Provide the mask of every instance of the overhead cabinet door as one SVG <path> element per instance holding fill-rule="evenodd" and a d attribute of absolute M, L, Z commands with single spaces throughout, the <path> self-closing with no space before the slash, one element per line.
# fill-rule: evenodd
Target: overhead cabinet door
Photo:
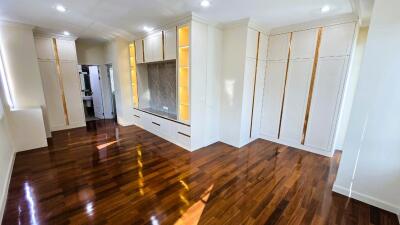
<path fill-rule="evenodd" d="M 311 29 L 309 30 L 301 31 L 297 32 L 293 32 L 291 46 L 291 52 L 290 59 L 313 59 L 316 47 L 317 37 L 317 29 Z"/>
<path fill-rule="evenodd" d="M 46 38 L 36 37 L 35 39 L 35 43 L 36 51 L 38 59 L 43 60 L 53 60 L 55 59 L 55 55 L 53 49 L 52 39 L 50 38 Z"/>
<path fill-rule="evenodd" d="M 57 41 L 56 41 L 59 58 L 60 60 L 71 61 L 77 61 L 75 42 L 75 41 L 57 39 Z"/>
<path fill-rule="evenodd" d="M 290 33 L 286 33 L 288 34 L 273 35 L 269 37 L 268 52 L 268 60 L 287 60 L 288 56 L 289 46 L 290 37 Z"/>
<path fill-rule="evenodd" d="M 175 27 L 168 30 L 164 31 L 164 60 L 171 60 L 176 59 L 176 54 L 177 50 L 176 46 L 177 46 L 176 27 Z"/>
<path fill-rule="evenodd" d="M 355 23 L 345 23 L 347 24 L 342 24 L 331 26 L 326 27 L 323 29 L 320 49 L 319 56 L 321 57 L 344 56 L 350 55 L 351 50 L 354 38 Z"/>
<path fill-rule="evenodd" d="M 161 31 L 150 35 L 144 39 L 144 52 L 145 62 L 151 62 L 162 61 L 163 59 L 163 52 L 162 37 L 162 33 Z"/>
<path fill-rule="evenodd" d="M 262 109 L 261 122 L 260 133 L 263 135 L 274 138 L 278 138 L 278 133 L 282 102 L 285 77 L 287 61 L 271 61 L 267 62 L 265 79 L 263 100 Z"/>
<path fill-rule="evenodd" d="M 143 41 L 141 38 L 140 40 L 136 40 L 135 43 L 136 60 L 137 63 L 144 63 L 143 48 Z"/>
<path fill-rule="evenodd" d="M 305 145 L 323 150 L 330 150 L 331 148 L 334 135 L 336 121 L 345 75 L 347 71 L 348 57 L 333 57 L 327 58 L 319 59 L 312 98 L 310 112 L 310 116 L 307 125 L 307 130 L 305 140 Z"/>
<path fill-rule="evenodd" d="M 310 80 L 312 72 L 313 60 L 291 60 L 289 67 L 283 108 L 281 129 L 280 134 L 280 139 L 296 144 L 300 144 L 301 142 L 302 133 L 305 115 L 308 93 L 310 84 Z"/>

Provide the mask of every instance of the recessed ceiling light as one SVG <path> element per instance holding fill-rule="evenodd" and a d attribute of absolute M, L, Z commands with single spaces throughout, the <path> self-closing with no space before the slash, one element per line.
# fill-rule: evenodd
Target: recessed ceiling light
<path fill-rule="evenodd" d="M 146 26 L 144 26 L 143 29 L 144 31 L 149 32 L 153 31 L 154 28 Z"/>
<path fill-rule="evenodd" d="M 326 13 L 330 11 L 331 9 L 332 8 L 328 5 L 326 5 L 322 7 L 321 10 L 322 13 Z"/>
<path fill-rule="evenodd" d="M 60 5 L 56 5 L 56 10 L 60 12 L 66 12 L 66 8 L 62 5 L 58 4 Z"/>
<path fill-rule="evenodd" d="M 209 7 L 210 5 L 210 1 L 208 0 L 202 0 L 201 2 L 201 6 L 205 8 Z"/>
<path fill-rule="evenodd" d="M 70 32 L 66 31 L 65 31 L 62 33 L 66 36 L 69 36 L 70 34 Z"/>

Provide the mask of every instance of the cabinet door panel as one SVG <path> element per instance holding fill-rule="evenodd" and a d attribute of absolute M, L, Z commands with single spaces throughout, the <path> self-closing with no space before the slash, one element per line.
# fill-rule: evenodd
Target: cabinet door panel
<path fill-rule="evenodd" d="M 325 58 L 319 60 L 316 75 L 314 88 L 310 110 L 310 114 L 308 122 L 308 126 L 305 141 L 305 145 L 318 148 L 329 151 L 331 147 L 337 120 L 338 109 L 344 78 L 347 71 L 348 57 L 341 57 L 339 58 Z"/>
<path fill-rule="evenodd" d="M 42 80 L 46 104 L 47 113 L 50 125 L 50 129 L 52 130 L 60 127 L 64 127 L 66 125 L 65 120 L 62 102 L 61 93 L 55 62 L 49 61 L 39 61 L 39 67 Z"/>
<path fill-rule="evenodd" d="M 176 31 L 176 27 L 175 27 L 168 30 L 164 31 L 164 58 L 165 60 L 169 60 L 176 59 L 176 54 L 177 50 L 176 45 L 177 47 Z"/>
<path fill-rule="evenodd" d="M 249 28 L 248 30 L 247 37 L 246 55 L 246 56 L 255 59 L 257 55 L 257 51 L 258 35 L 259 32 L 255 30 Z"/>
<path fill-rule="evenodd" d="M 284 60 L 288 58 L 289 44 L 289 39 L 290 35 L 288 32 L 287 34 L 273 35 L 269 37 L 268 50 L 268 60 Z"/>
<path fill-rule="evenodd" d="M 277 138 L 278 134 L 280 116 L 283 93 L 284 82 L 286 71 L 286 61 L 271 61 L 267 62 L 264 87 L 263 103 L 262 108 L 261 123 L 260 132 L 262 135 L 266 135 L 270 137 Z"/>
<path fill-rule="evenodd" d="M 263 60 L 258 60 L 257 67 L 257 71 L 255 88 L 254 93 L 253 117 L 252 128 L 252 133 L 251 137 L 254 138 L 259 136 L 260 132 L 261 115 L 262 107 L 262 103 L 264 88 L 264 83 L 266 70 L 266 66 L 267 62 Z"/>
<path fill-rule="evenodd" d="M 63 80 L 64 90 L 70 125 L 78 125 L 85 124 L 85 120 L 81 95 L 80 85 L 80 81 L 78 75 L 76 62 L 64 62 L 66 61 L 60 63 L 62 78 Z"/>
<path fill-rule="evenodd" d="M 143 41 L 144 55 L 144 60 L 146 63 L 149 62 L 153 62 L 152 48 L 153 48 L 152 46 L 153 42 L 151 36 L 146 37 Z"/>
<path fill-rule="evenodd" d="M 258 52 L 259 56 L 258 57 L 259 60 L 267 60 L 267 56 L 268 40 L 268 36 L 265 34 L 261 33 L 260 36 Z"/>
<path fill-rule="evenodd" d="M 343 56 L 350 55 L 351 50 L 354 37 L 355 27 L 355 23 L 345 23 L 347 24 L 342 24 L 331 26 L 326 27 L 323 29 L 320 50 L 319 55 L 320 57 L 339 56 Z"/>
<path fill-rule="evenodd" d="M 289 66 L 283 110 L 282 117 L 281 132 L 280 139 L 288 141 L 292 143 L 300 144 L 301 142 L 302 133 L 305 115 L 308 93 L 310 84 L 310 80 L 312 72 L 313 60 L 291 60 Z"/>
<path fill-rule="evenodd" d="M 136 58 L 136 62 L 138 63 L 142 63 L 144 62 L 143 59 L 144 59 L 143 56 L 143 48 L 142 39 L 138 40 L 136 40 L 135 43 Z"/>
<path fill-rule="evenodd" d="M 242 127 L 241 131 L 242 143 L 247 141 L 249 139 L 250 135 L 251 118 L 252 104 L 253 95 L 254 83 L 256 63 L 256 60 L 252 58 L 247 58 L 249 59 L 246 59 L 245 69 L 245 73 L 243 89 L 244 89 L 243 94 L 243 101 L 245 105 L 242 108 Z"/>
<path fill-rule="evenodd" d="M 291 54 L 290 58 L 293 59 L 313 59 L 316 47 L 317 37 L 317 29 L 312 29 L 308 30 L 296 32 L 293 32 L 291 47 Z"/>
<path fill-rule="evenodd" d="M 76 41 L 65 40 L 57 39 L 56 44 L 57 42 L 57 46 L 59 58 L 60 60 L 73 61 L 77 61 L 75 42 Z"/>
<path fill-rule="evenodd" d="M 36 37 L 35 39 L 35 43 L 36 51 L 38 59 L 47 60 L 53 60 L 55 59 L 55 55 L 53 49 L 52 39 L 50 38 L 46 38 Z"/>
<path fill-rule="evenodd" d="M 151 43 L 152 59 L 154 61 L 162 61 L 163 59 L 163 45 L 162 41 L 163 37 L 162 36 L 162 32 L 160 31 L 156 33 L 152 35 L 151 34 L 151 39 L 152 45 Z"/>

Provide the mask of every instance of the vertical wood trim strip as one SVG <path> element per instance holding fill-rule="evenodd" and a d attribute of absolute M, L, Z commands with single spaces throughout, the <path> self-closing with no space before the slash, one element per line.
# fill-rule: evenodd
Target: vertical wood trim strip
<path fill-rule="evenodd" d="M 55 38 L 52 38 L 52 43 L 55 59 L 57 73 L 59 84 L 61 91 L 61 95 L 63 108 L 64 114 L 65 122 L 67 126 L 69 125 L 69 121 L 68 112 L 66 101 L 64 88 L 62 76 L 61 72 L 61 68 L 58 50 L 56 40 Z"/>
<path fill-rule="evenodd" d="M 293 32 L 291 32 L 290 35 L 289 40 L 289 44 L 288 53 L 286 69 L 285 76 L 284 85 L 284 89 L 283 93 L 281 106 L 280 117 L 278 133 L 278 140 L 280 137 L 282 121 L 283 112 L 285 99 L 286 89 L 288 74 L 289 65 L 290 61 L 292 40 Z"/>
<path fill-rule="evenodd" d="M 252 138 L 253 119 L 254 115 L 254 109 L 255 97 L 256 87 L 256 83 L 258 68 L 259 49 L 260 39 L 260 32 L 258 32 L 257 43 L 256 61 L 255 69 L 254 80 L 253 90 L 252 103 L 251 117 L 250 130 L 250 136 L 248 137 Z"/>
<path fill-rule="evenodd" d="M 312 73 L 311 81 L 309 90 L 305 117 L 303 127 L 302 137 L 301 144 L 304 145 L 308 126 L 308 122 L 309 118 L 311 104 L 314 87 L 316 76 L 317 64 L 318 66 L 319 53 L 321 41 L 322 32 L 323 28 L 321 26 L 318 30 L 316 47 L 315 50 L 313 66 Z"/>
<path fill-rule="evenodd" d="M 162 57 L 164 61 L 165 59 L 165 31 L 162 31 Z"/>
<path fill-rule="evenodd" d="M 144 64 L 145 62 L 145 57 L 144 44 L 144 39 L 141 40 L 142 48 L 142 58 Z"/>

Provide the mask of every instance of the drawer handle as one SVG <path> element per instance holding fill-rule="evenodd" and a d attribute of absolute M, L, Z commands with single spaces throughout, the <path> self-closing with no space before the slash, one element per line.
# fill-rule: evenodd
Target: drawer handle
<path fill-rule="evenodd" d="M 140 116 L 136 115 L 134 115 L 135 117 L 140 118 Z"/>
<path fill-rule="evenodd" d="M 155 125 L 160 126 L 160 124 L 155 122 L 151 122 Z"/>
<path fill-rule="evenodd" d="M 191 136 L 181 132 L 176 132 L 179 134 L 187 137 L 190 138 Z"/>

